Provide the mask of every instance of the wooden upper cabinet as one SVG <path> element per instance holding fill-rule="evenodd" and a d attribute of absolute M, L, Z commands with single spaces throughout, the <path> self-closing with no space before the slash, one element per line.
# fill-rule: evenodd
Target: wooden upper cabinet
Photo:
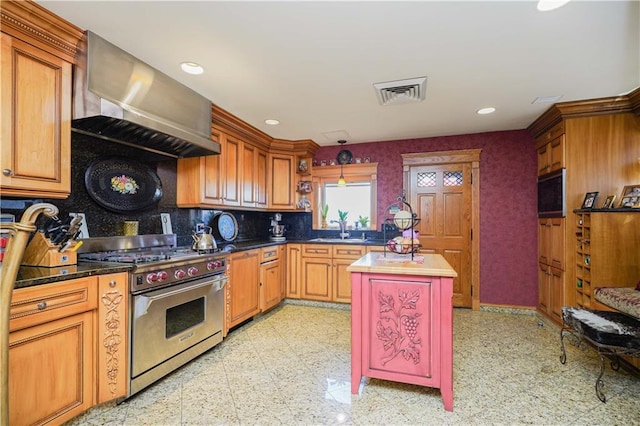
<path fill-rule="evenodd" d="M 70 192 L 71 83 L 72 73 L 72 64 L 54 55 L 8 35 L 1 33 L 2 46 L 1 95 L 2 123 L 1 138 L 1 165 L 0 186 L 4 195 L 36 197 L 66 198 Z"/>
<path fill-rule="evenodd" d="M 224 162 L 221 155 L 209 155 L 211 156 L 184 158 L 177 160 L 177 205 L 181 207 L 210 206 L 218 206 L 223 205 L 224 197 Z M 212 139 L 220 143 L 222 151 L 225 149 L 226 141 L 226 135 L 214 129 L 212 132 Z"/>
<path fill-rule="evenodd" d="M 240 206 L 242 198 L 242 184 L 241 179 L 243 175 L 242 162 L 244 153 L 242 141 L 231 136 L 227 136 L 226 142 L 222 153 L 222 157 L 224 172 L 223 180 L 224 194 L 223 204 L 227 206 Z"/>
<path fill-rule="evenodd" d="M 268 153 L 262 149 L 258 149 L 255 156 L 256 172 L 254 191 L 255 207 L 267 209 L 268 205 L 268 179 L 269 175 L 268 168 Z"/>
<path fill-rule="evenodd" d="M 563 123 L 560 123 L 536 138 L 536 144 L 538 155 L 538 176 L 543 175 L 561 169 L 565 166 L 565 131 Z"/>
<path fill-rule="evenodd" d="M 295 166 L 295 156 L 286 154 L 274 153 L 269 155 L 269 171 L 270 175 L 269 182 L 269 208 L 283 210 L 291 210 L 295 209 L 295 190 L 294 186 Z"/>
<path fill-rule="evenodd" d="M 0 189 L 5 196 L 60 198 L 66 198 L 70 192 L 71 100 L 72 92 L 72 66 L 78 44 L 83 31 L 34 2 L 20 1 L 1 1 L 1 36 L 0 105 L 1 114 L 0 149 Z"/>

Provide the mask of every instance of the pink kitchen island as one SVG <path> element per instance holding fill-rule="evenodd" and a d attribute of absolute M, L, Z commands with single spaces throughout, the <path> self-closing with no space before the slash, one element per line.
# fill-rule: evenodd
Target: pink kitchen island
<path fill-rule="evenodd" d="M 420 385 L 440 389 L 445 410 L 453 412 L 453 363 L 452 302 L 453 278 L 458 275 L 440 254 L 415 254 L 412 262 L 411 255 L 371 252 L 350 265 L 347 269 L 351 274 L 352 303 L 351 314 L 351 394 L 359 393 L 366 377 Z"/>

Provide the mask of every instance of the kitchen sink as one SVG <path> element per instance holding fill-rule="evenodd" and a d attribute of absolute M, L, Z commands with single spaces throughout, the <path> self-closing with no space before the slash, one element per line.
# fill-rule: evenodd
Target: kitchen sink
<path fill-rule="evenodd" d="M 367 239 L 357 238 L 347 238 L 343 239 L 339 238 L 315 238 L 307 241 L 309 242 L 313 242 L 334 243 L 345 243 L 360 244 L 364 243 L 368 240 Z"/>

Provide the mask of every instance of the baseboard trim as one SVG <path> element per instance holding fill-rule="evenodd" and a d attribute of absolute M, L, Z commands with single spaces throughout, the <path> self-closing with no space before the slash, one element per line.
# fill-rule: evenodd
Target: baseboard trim
<path fill-rule="evenodd" d="M 536 315 L 536 307 L 531 307 L 512 305 L 483 304 L 481 304 L 480 309 L 481 311 L 512 314 L 521 315 Z"/>

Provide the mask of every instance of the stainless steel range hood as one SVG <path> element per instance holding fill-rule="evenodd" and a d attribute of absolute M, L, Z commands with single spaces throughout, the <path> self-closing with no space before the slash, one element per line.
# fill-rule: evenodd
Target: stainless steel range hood
<path fill-rule="evenodd" d="M 77 64 L 74 68 L 74 89 L 72 131 L 177 158 L 220 154 L 220 144 L 211 140 L 211 120 L 212 106 L 211 101 L 93 33 L 86 31 L 78 51 Z"/>

